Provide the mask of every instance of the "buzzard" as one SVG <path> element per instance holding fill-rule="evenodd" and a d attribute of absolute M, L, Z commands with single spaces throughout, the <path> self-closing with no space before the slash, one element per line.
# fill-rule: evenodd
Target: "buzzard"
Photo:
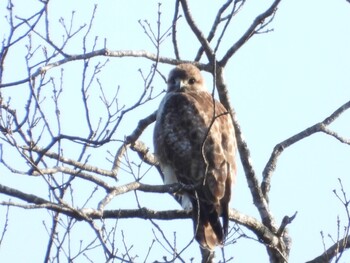
<path fill-rule="evenodd" d="M 198 68 L 191 64 L 180 64 L 169 72 L 167 92 L 160 104 L 157 114 L 154 132 L 154 142 L 155 152 L 164 176 L 164 183 L 169 184 L 179 182 L 185 185 L 191 185 L 190 190 L 182 193 L 180 202 L 184 209 L 192 209 L 195 237 L 203 249 L 211 251 L 223 244 L 228 231 L 229 217 L 229 204 L 231 196 L 231 187 L 235 179 L 236 169 L 235 157 L 236 147 L 236 142 L 234 134 L 234 127 L 229 113 L 221 103 L 214 99 L 205 87 L 204 80 Z"/>

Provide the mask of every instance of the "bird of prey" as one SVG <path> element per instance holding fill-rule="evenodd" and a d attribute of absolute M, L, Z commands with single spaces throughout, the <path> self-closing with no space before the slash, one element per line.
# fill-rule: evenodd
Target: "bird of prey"
<path fill-rule="evenodd" d="M 228 231 L 229 217 L 229 204 L 231 196 L 231 187 L 235 180 L 236 170 L 235 156 L 236 148 L 236 143 L 233 124 L 229 113 L 221 103 L 213 98 L 206 88 L 200 70 L 192 64 L 181 64 L 170 71 L 167 83 L 167 92 L 160 104 L 157 114 L 153 137 L 155 152 L 164 176 L 164 184 L 180 183 L 194 187 L 181 194 L 181 204 L 184 209 L 192 209 L 195 237 L 202 248 L 212 251 L 218 246 L 223 245 Z"/>

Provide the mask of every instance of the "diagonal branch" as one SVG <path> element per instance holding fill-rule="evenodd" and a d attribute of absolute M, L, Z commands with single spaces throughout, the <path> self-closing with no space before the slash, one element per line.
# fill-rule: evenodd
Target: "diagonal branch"
<path fill-rule="evenodd" d="M 25 146 L 19 147 L 22 149 L 28 151 L 32 151 L 42 155 L 61 162 L 72 166 L 79 169 L 80 171 L 84 170 L 85 171 L 91 172 L 108 177 L 115 178 L 114 173 L 111 171 L 100 168 L 96 166 L 88 165 L 90 164 L 80 162 L 70 158 L 64 157 L 63 155 L 55 153 L 55 152 L 48 151 L 44 148 L 40 147 L 36 145 L 32 147 Z"/>
<path fill-rule="evenodd" d="M 273 15 L 276 11 L 278 4 L 282 1 L 280 0 L 275 0 L 269 8 L 263 13 L 257 16 L 254 20 L 252 24 L 239 40 L 229 48 L 224 56 L 220 62 L 220 65 L 225 66 L 229 60 L 246 42 L 257 32 L 256 29 L 261 25 L 264 23 L 265 19 Z"/>
<path fill-rule="evenodd" d="M 179 0 L 183 9 L 186 20 L 188 24 L 200 43 L 204 50 L 209 61 L 209 62 L 213 62 L 215 59 L 215 55 L 209 44 L 208 40 L 207 40 L 202 32 L 198 27 L 195 22 L 193 18 L 188 5 L 187 0 Z"/>
<path fill-rule="evenodd" d="M 224 78 L 224 74 L 223 67 L 217 65 L 216 81 L 216 85 L 219 95 L 220 101 L 231 114 L 233 122 L 235 129 L 235 133 L 237 144 L 238 149 L 246 177 L 253 199 L 253 201 L 258 210 L 264 224 L 270 228 L 276 230 L 274 226 L 275 224 L 267 203 L 262 193 L 251 159 L 249 148 L 243 136 L 243 134 L 235 113 L 230 104 L 229 99 L 227 85 Z"/>
<path fill-rule="evenodd" d="M 327 127 L 339 117 L 343 113 L 350 108 L 350 101 L 348 101 L 331 114 L 331 115 L 321 122 L 314 125 L 285 140 L 275 146 L 269 160 L 266 165 L 263 172 L 263 181 L 261 187 L 264 196 L 267 201 L 268 199 L 268 193 L 271 187 L 271 179 L 274 172 L 276 168 L 278 158 L 286 148 L 301 140 L 318 132 L 322 132 L 334 137 L 343 143 L 350 145 L 350 140 L 344 138 L 340 136 L 336 133 L 332 131 L 330 131 Z"/>
<path fill-rule="evenodd" d="M 211 29 L 208 35 L 207 40 L 209 42 L 213 39 L 220 23 L 222 22 L 222 15 L 231 4 L 234 1 L 232 0 L 228 0 L 227 2 L 222 5 L 222 6 L 218 11 L 214 21 Z M 204 51 L 204 48 L 201 46 L 199 49 L 195 58 L 194 61 L 199 61 Z M 236 5 L 236 2 L 235 3 Z"/>
<path fill-rule="evenodd" d="M 219 95 L 220 100 L 222 103 L 231 114 L 232 119 L 235 129 L 235 133 L 237 145 L 245 175 L 253 200 L 254 204 L 258 211 L 262 221 L 259 226 L 262 226 L 271 234 L 269 238 L 265 239 L 259 235 L 260 231 L 255 232 L 259 239 L 263 240 L 266 245 L 267 250 L 270 257 L 270 262 L 286 262 L 288 257 L 291 245 L 291 240 L 288 234 L 282 228 L 283 235 L 279 236 L 276 234 L 278 230 L 274 219 L 269 207 L 268 203 L 263 194 L 251 160 L 250 150 L 244 138 L 236 115 L 229 102 L 228 89 L 224 77 L 223 67 L 221 65 L 217 65 L 216 70 L 216 85 Z M 253 227 L 252 231 L 254 232 Z"/>
<path fill-rule="evenodd" d="M 123 157 L 125 154 L 128 147 L 130 147 L 139 154 L 141 158 L 150 164 L 156 164 L 156 161 L 153 155 L 151 157 L 151 155 L 146 147 L 143 147 L 142 143 L 137 141 L 137 140 L 148 126 L 156 120 L 156 118 L 157 110 L 150 115 L 139 121 L 137 126 L 134 131 L 130 135 L 125 138 L 125 140 L 123 144 L 118 150 L 115 156 L 114 161 L 112 168 L 112 172 L 116 175 L 117 175 L 119 167 Z"/>
<path fill-rule="evenodd" d="M 326 250 L 324 253 L 317 257 L 312 260 L 305 262 L 308 263 L 327 263 L 331 262 L 333 258 L 347 249 L 350 248 L 350 236 L 348 236 L 340 240 Z"/>

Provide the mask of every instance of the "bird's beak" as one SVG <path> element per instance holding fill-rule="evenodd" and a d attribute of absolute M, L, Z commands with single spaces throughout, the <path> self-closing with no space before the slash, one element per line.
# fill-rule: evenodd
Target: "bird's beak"
<path fill-rule="evenodd" d="M 179 78 L 176 78 L 175 81 L 175 85 L 177 90 L 182 91 L 186 88 L 186 84 L 184 80 Z"/>

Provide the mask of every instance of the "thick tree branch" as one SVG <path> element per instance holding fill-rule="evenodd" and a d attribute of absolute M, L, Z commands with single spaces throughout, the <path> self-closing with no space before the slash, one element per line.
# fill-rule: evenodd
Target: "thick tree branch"
<path fill-rule="evenodd" d="M 107 210 L 94 209 L 90 208 L 77 209 L 54 203 L 32 194 L 27 194 L 16 189 L 0 185 L 0 193 L 17 198 L 29 204 L 21 204 L 13 202 L 1 202 L 0 204 L 24 208 L 27 209 L 46 209 L 61 213 L 79 220 L 93 219 L 125 219 L 130 218 L 153 219 L 165 220 L 178 219 L 187 219 L 191 218 L 191 211 L 180 210 L 156 211 L 147 208 L 135 209 Z M 279 242 L 279 238 L 260 222 L 252 217 L 241 213 L 234 209 L 230 209 L 230 219 L 237 223 L 246 227 L 257 235 L 257 237 L 267 245 L 276 247 Z M 173 193 L 183 188 L 183 186 L 178 184 L 172 185 L 145 185 L 137 182 L 134 182 L 117 189 L 115 195 L 122 194 L 134 190 L 156 193 Z"/>
<path fill-rule="evenodd" d="M 241 160 L 245 173 L 246 177 L 253 199 L 253 201 L 258 210 L 263 221 L 265 225 L 272 229 L 276 230 L 274 221 L 268 207 L 268 205 L 262 193 L 252 162 L 249 149 L 247 143 L 244 139 L 243 134 L 235 113 L 230 104 L 229 100 L 228 91 L 226 83 L 224 79 L 224 68 L 217 64 L 216 81 L 216 86 L 218 90 L 220 101 L 231 114 L 232 118 L 235 128 L 235 134 L 237 142 L 237 145 Z"/>
<path fill-rule="evenodd" d="M 69 208 L 61 204 L 57 204 L 44 199 L 35 195 L 25 193 L 16 189 L 11 188 L 0 184 L 0 193 L 17 198 L 26 202 L 35 205 L 28 205 L 18 204 L 10 202 L 0 202 L 1 205 L 5 205 L 16 206 L 28 209 L 34 209 L 43 208 L 54 211 L 62 213 L 75 218 L 75 217 L 79 217 L 79 214 L 75 213 Z"/>
<path fill-rule="evenodd" d="M 291 244 L 291 239 L 286 231 L 282 231 L 279 236 L 276 234 L 278 230 L 276 224 L 269 207 L 268 203 L 263 194 L 251 160 L 250 151 L 244 138 L 236 115 L 229 102 L 228 89 L 224 77 L 223 67 L 219 64 L 215 66 L 216 70 L 215 79 L 220 100 L 222 103 L 231 114 L 231 115 L 235 129 L 235 133 L 238 149 L 248 185 L 255 205 L 259 213 L 263 223 L 262 225 L 268 229 L 269 233 L 273 233 L 269 239 L 265 240 L 263 237 L 259 236 L 260 231 L 255 234 L 267 244 L 266 248 L 270 257 L 270 262 L 274 263 L 287 261 Z M 272 242 L 274 240 L 277 242 Z"/>

